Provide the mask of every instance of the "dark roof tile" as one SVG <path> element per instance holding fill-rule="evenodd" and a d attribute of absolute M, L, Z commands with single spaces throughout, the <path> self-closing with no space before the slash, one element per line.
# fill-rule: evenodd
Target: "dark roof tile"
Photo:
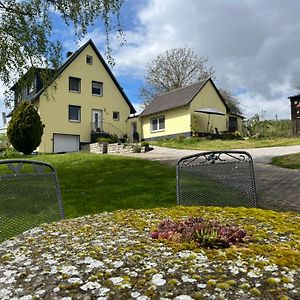
<path fill-rule="evenodd" d="M 176 89 L 167 93 L 155 96 L 153 100 L 145 109 L 140 116 L 144 116 L 175 108 L 179 107 L 184 106 L 190 103 L 206 83 L 208 81 L 202 81 L 189 86 Z"/>

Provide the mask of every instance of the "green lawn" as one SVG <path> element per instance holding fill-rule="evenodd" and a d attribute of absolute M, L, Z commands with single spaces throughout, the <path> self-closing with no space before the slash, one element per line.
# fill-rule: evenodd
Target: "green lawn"
<path fill-rule="evenodd" d="M 66 217 L 71 218 L 84 215 L 98 213 L 104 211 L 111 211 L 119 209 L 136 208 L 169 207 L 176 204 L 176 183 L 175 168 L 163 165 L 156 162 L 147 161 L 139 159 L 86 153 L 74 153 L 72 154 L 46 155 L 31 156 L 30 159 L 38 160 L 50 163 L 56 168 L 58 175 Z"/>
<path fill-rule="evenodd" d="M 211 140 L 203 138 L 187 138 L 182 140 L 178 139 L 169 139 L 154 141 L 150 144 L 160 146 L 180 149 L 205 150 L 213 150 L 236 149 L 257 148 L 266 147 L 285 146 L 296 145 L 300 144 L 300 138 L 277 138 L 271 139 L 253 138 L 245 140 Z"/>
<path fill-rule="evenodd" d="M 272 163 L 273 164 L 281 167 L 293 169 L 300 169 L 300 153 L 295 153 L 297 154 L 293 154 L 277 157 L 273 158 Z"/>

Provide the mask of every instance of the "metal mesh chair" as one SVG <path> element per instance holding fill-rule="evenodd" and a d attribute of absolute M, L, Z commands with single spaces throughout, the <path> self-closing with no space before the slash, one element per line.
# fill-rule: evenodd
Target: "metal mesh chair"
<path fill-rule="evenodd" d="M 56 171 L 51 165 L 43 162 L 27 160 L 0 160 L 0 242 L 34 227 L 39 226 L 40 224 L 59 220 L 64 217 L 64 213 Z"/>
<path fill-rule="evenodd" d="M 257 202 L 255 182 L 253 162 L 251 155 L 243 151 L 215 151 L 211 152 L 205 152 L 181 158 L 177 163 L 177 205 L 201 205 L 224 206 L 234 206 L 257 207 Z"/>

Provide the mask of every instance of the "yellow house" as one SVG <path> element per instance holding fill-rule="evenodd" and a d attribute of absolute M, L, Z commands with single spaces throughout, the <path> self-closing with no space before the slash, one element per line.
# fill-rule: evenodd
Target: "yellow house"
<path fill-rule="evenodd" d="M 42 86 L 41 78 L 37 74 L 32 84 L 28 86 L 26 90 L 22 91 L 22 95 L 20 100 L 24 99 L 29 100 L 35 105 L 43 123 L 45 125 L 41 143 L 37 150 L 40 152 L 45 152 L 50 153 L 78 151 L 80 149 L 80 145 L 92 142 L 103 132 L 117 135 L 121 137 L 129 134 L 128 118 L 130 114 L 135 113 L 135 110 L 93 42 L 94 41 L 90 40 L 73 53 L 70 53 L 65 63 L 59 68 L 58 73 L 49 85 L 45 87 Z M 17 84 L 11 89 L 17 91 Z"/>
<path fill-rule="evenodd" d="M 165 94 L 156 96 L 150 104 L 140 115 L 141 128 L 142 132 L 142 137 L 146 140 L 150 140 L 162 138 L 172 138 L 178 136 L 184 136 L 189 137 L 195 134 L 204 135 L 229 131 L 242 131 L 242 116 L 231 113 L 211 78 L 205 81 L 196 83 L 192 85 L 174 90 Z"/>

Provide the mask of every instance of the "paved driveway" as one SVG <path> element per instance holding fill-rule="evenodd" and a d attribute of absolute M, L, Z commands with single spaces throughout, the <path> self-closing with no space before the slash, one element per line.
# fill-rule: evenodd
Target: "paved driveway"
<path fill-rule="evenodd" d="M 298 146 L 275 147 L 250 149 L 242 149 L 252 155 L 254 162 L 256 181 L 256 186 L 257 190 L 259 207 L 264 208 L 278 210 L 286 210 L 300 212 L 300 171 L 281 168 L 269 165 L 273 157 L 294 153 L 300 153 L 300 145 Z M 155 146 L 153 151 L 145 153 L 138 153 L 128 154 L 131 156 L 157 161 L 175 166 L 178 159 L 184 156 L 191 155 L 202 151 L 196 150 L 184 150 L 159 147 Z"/>

